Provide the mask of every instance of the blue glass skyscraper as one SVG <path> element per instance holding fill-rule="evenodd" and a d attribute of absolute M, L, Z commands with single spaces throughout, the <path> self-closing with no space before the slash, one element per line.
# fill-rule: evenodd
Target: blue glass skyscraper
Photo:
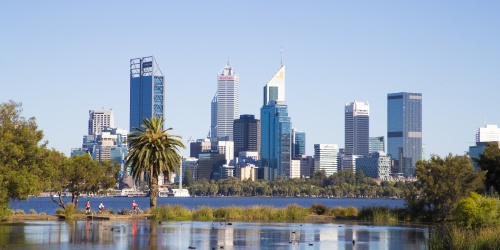
<path fill-rule="evenodd" d="M 417 93 L 400 92 L 402 93 L 392 93 L 388 94 L 387 117 L 387 152 L 394 160 L 393 173 L 398 173 L 402 174 L 406 177 L 415 176 L 415 165 L 418 160 L 422 158 L 422 93 Z"/>
<path fill-rule="evenodd" d="M 269 101 L 269 103 L 261 108 L 261 164 L 264 169 L 264 179 L 273 180 L 281 176 L 288 178 L 290 174 L 291 146 L 291 120 L 288 114 L 287 105 L 280 101 Z"/>
<path fill-rule="evenodd" d="M 298 157 L 300 155 L 305 155 L 306 153 L 306 136 L 305 132 L 301 132 L 294 129 L 292 129 L 292 133 L 293 139 L 292 137 L 293 147 L 293 151 L 292 158 Z"/>
<path fill-rule="evenodd" d="M 143 118 L 164 117 L 164 77 L 153 55 L 148 57 L 136 58 L 130 60 L 130 132 L 136 127 L 139 128 L 142 123 Z"/>

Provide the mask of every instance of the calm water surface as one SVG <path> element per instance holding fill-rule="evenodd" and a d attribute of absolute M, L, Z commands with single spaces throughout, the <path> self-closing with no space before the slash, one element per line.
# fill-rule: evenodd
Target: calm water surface
<path fill-rule="evenodd" d="M 159 223 L 146 220 L 118 221 L 70 221 L 30 222 L 10 224 L 0 224 L 0 244 L 2 248 L 9 249 L 188 249 L 189 245 L 199 249 L 263 249 L 414 249 L 425 249 L 428 232 L 427 228 L 391 226 L 376 226 L 337 224 L 264 223 L 235 222 L 231 225 L 225 225 L 218 222 L 165 222 Z M 351 242 L 355 238 L 355 245 Z"/>
<path fill-rule="evenodd" d="M 212 197 L 176 198 L 170 197 L 168 198 L 158 198 L 157 205 L 173 205 L 178 204 L 190 209 L 192 207 L 196 208 L 199 206 L 222 207 L 231 206 L 239 206 L 246 207 L 256 205 L 263 205 L 275 207 L 285 207 L 290 204 L 295 204 L 305 207 L 309 207 L 314 203 L 320 203 L 325 205 L 330 208 L 338 206 L 344 207 L 353 206 L 359 209 L 366 206 L 387 206 L 392 208 L 397 207 L 401 207 L 405 204 L 403 200 L 382 199 L 358 199 L 352 198 L 348 199 L 340 198 L 329 199 L 325 198 L 272 198 L 250 197 Z M 132 200 L 136 201 L 142 209 L 149 208 L 149 197 L 137 197 L 133 198 L 125 197 L 98 197 L 94 198 L 80 198 L 79 208 L 83 209 L 86 201 L 90 199 L 93 210 L 97 210 L 98 205 L 102 201 L 107 208 L 116 211 L 131 207 Z M 55 210 L 59 208 L 50 198 L 44 197 L 32 197 L 27 200 L 17 201 L 11 201 L 10 208 L 16 210 L 20 209 L 28 213 L 30 209 L 34 209 L 38 213 L 43 212 L 50 214 L 55 214 Z M 69 202 L 70 198 L 64 197 L 63 202 Z"/>

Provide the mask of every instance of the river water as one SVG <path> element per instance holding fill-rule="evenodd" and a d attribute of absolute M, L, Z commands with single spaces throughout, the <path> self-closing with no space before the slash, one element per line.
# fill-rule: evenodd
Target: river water
<path fill-rule="evenodd" d="M 86 220 L 88 221 L 62 221 L 30 222 L 10 224 L 6 223 L 0 224 L 0 244 L 2 248 L 9 249 L 187 249 L 191 246 L 197 249 L 271 249 L 275 250 L 284 249 L 426 249 L 428 233 L 428 228 L 392 226 L 377 226 L 350 224 L 270 223 L 234 222 L 230 225 L 210 222 L 156 222 L 150 220 L 108 221 Z"/>
<path fill-rule="evenodd" d="M 239 206 L 246 207 L 256 205 L 262 205 L 276 207 L 286 207 L 287 205 L 294 204 L 305 207 L 309 207 L 314 203 L 319 203 L 331 208 L 339 206 L 344 207 L 353 206 L 359 209 L 363 207 L 375 206 L 402 207 L 405 201 L 398 199 L 366 199 L 344 198 L 277 198 L 255 197 L 195 197 L 193 198 L 169 197 L 167 198 L 158 198 L 157 205 L 180 205 L 190 209 L 200 206 L 218 207 Z M 87 200 L 90 200 L 91 204 L 93 210 L 97 210 L 99 203 L 102 202 L 110 210 L 118 211 L 127 208 L 131 208 L 132 201 L 135 200 L 143 210 L 149 207 L 149 197 L 94 197 L 90 198 L 80 198 L 79 207 L 82 210 Z M 20 201 L 11 201 L 10 208 L 14 210 L 23 210 L 27 213 L 32 209 L 39 213 L 44 212 L 47 214 L 55 214 L 55 210 L 59 208 L 49 197 L 32 197 L 28 199 Z M 70 202 L 70 197 L 63 197 L 64 202 Z"/>

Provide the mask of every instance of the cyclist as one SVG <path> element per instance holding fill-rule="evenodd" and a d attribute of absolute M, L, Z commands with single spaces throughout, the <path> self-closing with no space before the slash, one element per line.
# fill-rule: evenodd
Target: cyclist
<path fill-rule="evenodd" d="M 86 214 L 87 214 L 91 212 L 90 209 L 91 209 L 90 200 L 88 200 L 85 207 L 86 209 Z"/>
<path fill-rule="evenodd" d="M 105 206 L 104 207 L 102 200 L 99 206 L 99 211 L 102 213 L 106 211 Z"/>
<path fill-rule="evenodd" d="M 132 203 L 133 212 L 137 214 L 139 210 L 139 206 L 138 205 L 135 201 L 134 199 Z"/>

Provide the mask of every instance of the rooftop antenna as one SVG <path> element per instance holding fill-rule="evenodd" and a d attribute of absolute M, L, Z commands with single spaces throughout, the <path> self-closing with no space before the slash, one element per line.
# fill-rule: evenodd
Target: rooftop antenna
<path fill-rule="evenodd" d="M 228 66 L 230 63 L 230 56 L 228 56 L 227 63 Z"/>
<path fill-rule="evenodd" d="M 283 50 L 281 46 L 281 67 L 283 67 Z"/>

